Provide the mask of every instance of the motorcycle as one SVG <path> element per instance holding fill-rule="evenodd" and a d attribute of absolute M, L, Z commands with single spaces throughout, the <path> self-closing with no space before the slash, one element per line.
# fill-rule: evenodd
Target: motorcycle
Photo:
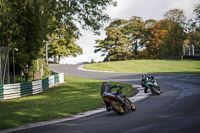
<path fill-rule="evenodd" d="M 104 101 L 107 107 L 108 108 L 110 108 L 110 110 L 114 110 L 117 114 L 122 115 L 124 114 L 126 110 L 130 110 L 135 111 L 136 109 L 135 105 L 127 98 L 125 94 L 123 94 L 122 90 L 123 86 L 119 85 L 110 85 L 113 87 L 103 86 L 108 82 L 104 82 L 102 85 L 103 90 L 106 89 L 104 90 L 108 89 L 109 90 L 110 88 L 110 91 L 101 91 L 101 94 Z M 113 88 L 120 88 L 117 91 L 112 93 L 111 90 Z M 108 109 L 106 110 L 109 111 Z"/>
<path fill-rule="evenodd" d="M 150 89 L 153 95 L 154 94 L 160 95 L 160 94 L 164 92 L 161 90 L 159 85 L 156 81 L 155 79 L 154 81 L 154 76 L 148 76 L 142 75 L 142 78 L 141 83 L 142 87 L 146 87 L 145 88 L 144 92 L 147 93 L 147 90 Z"/>

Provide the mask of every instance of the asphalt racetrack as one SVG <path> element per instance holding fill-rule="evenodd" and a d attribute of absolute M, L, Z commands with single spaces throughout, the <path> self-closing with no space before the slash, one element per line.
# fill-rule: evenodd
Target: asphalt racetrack
<path fill-rule="evenodd" d="M 135 103 L 137 110 L 134 112 L 130 111 L 121 116 L 112 111 L 108 112 L 106 111 L 81 118 L 73 120 L 60 122 L 43 126 L 26 129 L 15 131 L 15 133 L 200 133 L 200 75 L 186 75 L 182 74 L 178 75 L 162 74 L 154 74 L 157 81 L 160 84 L 161 88 L 164 92 L 163 94 L 159 96 L 153 95 L 146 99 Z M 68 75 L 86 78 L 90 78 L 102 80 L 114 81 L 127 83 L 134 84 L 140 84 L 141 74 L 114 73 L 85 71 L 77 70 L 78 65 L 61 65 L 59 66 L 51 66 L 51 70 L 52 69 L 59 72 L 63 72 Z"/>

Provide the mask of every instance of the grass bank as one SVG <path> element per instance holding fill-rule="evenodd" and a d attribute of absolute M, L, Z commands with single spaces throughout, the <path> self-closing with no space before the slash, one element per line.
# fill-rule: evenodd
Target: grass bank
<path fill-rule="evenodd" d="M 7 128 L 19 126 L 28 123 L 43 121 L 60 118 L 74 114 L 98 108 L 104 106 L 104 103 L 100 95 L 100 91 L 101 85 L 103 81 L 97 80 L 87 79 L 65 76 L 65 83 L 50 89 L 40 94 L 32 96 L 15 99 L 10 100 L 0 101 L 0 131 Z M 132 96 L 135 91 L 130 85 L 119 83 L 124 86 L 123 92 L 128 96 Z M 108 82 L 114 84 L 120 84 L 115 82 Z M 128 92 L 128 87 L 132 89 Z"/>
<path fill-rule="evenodd" d="M 192 60 L 131 60 L 127 61 L 122 61 L 108 62 L 100 63 L 88 64 L 83 67 L 86 69 L 98 70 L 111 71 L 127 73 L 166 73 L 185 74 L 200 74 L 200 61 Z"/>

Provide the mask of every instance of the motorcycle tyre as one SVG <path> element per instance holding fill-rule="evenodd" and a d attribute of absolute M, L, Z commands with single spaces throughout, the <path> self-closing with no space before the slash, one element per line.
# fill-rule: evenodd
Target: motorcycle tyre
<path fill-rule="evenodd" d="M 158 89 L 157 90 L 161 93 L 163 93 L 163 91 L 161 90 L 159 85 L 158 84 Z"/>
<path fill-rule="evenodd" d="M 136 110 L 136 106 L 127 98 L 124 98 L 129 102 L 129 106 L 130 106 L 132 111 L 135 111 Z"/>
<path fill-rule="evenodd" d="M 160 95 L 162 93 L 155 88 L 156 87 L 152 87 L 150 88 L 153 95 L 154 94 Z"/>
<path fill-rule="evenodd" d="M 136 110 L 136 108 L 134 104 L 131 104 L 131 110 L 134 111 Z"/>
<path fill-rule="evenodd" d="M 160 89 L 160 88 L 159 84 L 157 88 L 155 88 L 156 92 L 156 94 L 160 95 L 162 92 Z"/>
<path fill-rule="evenodd" d="M 122 115 L 125 113 L 124 109 L 121 107 L 121 109 L 119 109 L 120 106 L 116 105 L 117 103 L 117 101 L 111 101 L 110 105 L 111 105 L 112 108 L 117 114 Z"/>

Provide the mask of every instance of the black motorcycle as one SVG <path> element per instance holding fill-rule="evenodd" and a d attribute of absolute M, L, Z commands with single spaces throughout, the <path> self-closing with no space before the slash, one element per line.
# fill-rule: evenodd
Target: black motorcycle
<path fill-rule="evenodd" d="M 109 111 L 110 110 L 114 110 L 117 114 L 122 115 L 124 114 L 126 110 L 130 110 L 135 111 L 136 109 L 135 105 L 126 97 L 127 96 L 123 94 L 122 89 L 123 87 L 120 85 L 110 85 L 106 82 L 105 81 L 102 85 L 101 92 L 102 97 L 106 105 L 107 110 Z M 113 88 L 119 88 L 115 93 L 111 92 L 112 87 Z M 109 110 L 108 109 L 109 107 Z"/>
<path fill-rule="evenodd" d="M 142 75 L 142 78 L 141 83 L 142 87 L 145 87 L 144 92 L 147 93 L 147 90 L 150 89 L 153 95 L 154 94 L 160 95 L 160 94 L 164 92 L 161 90 L 159 85 L 154 78 L 154 76 L 148 76 Z"/>

